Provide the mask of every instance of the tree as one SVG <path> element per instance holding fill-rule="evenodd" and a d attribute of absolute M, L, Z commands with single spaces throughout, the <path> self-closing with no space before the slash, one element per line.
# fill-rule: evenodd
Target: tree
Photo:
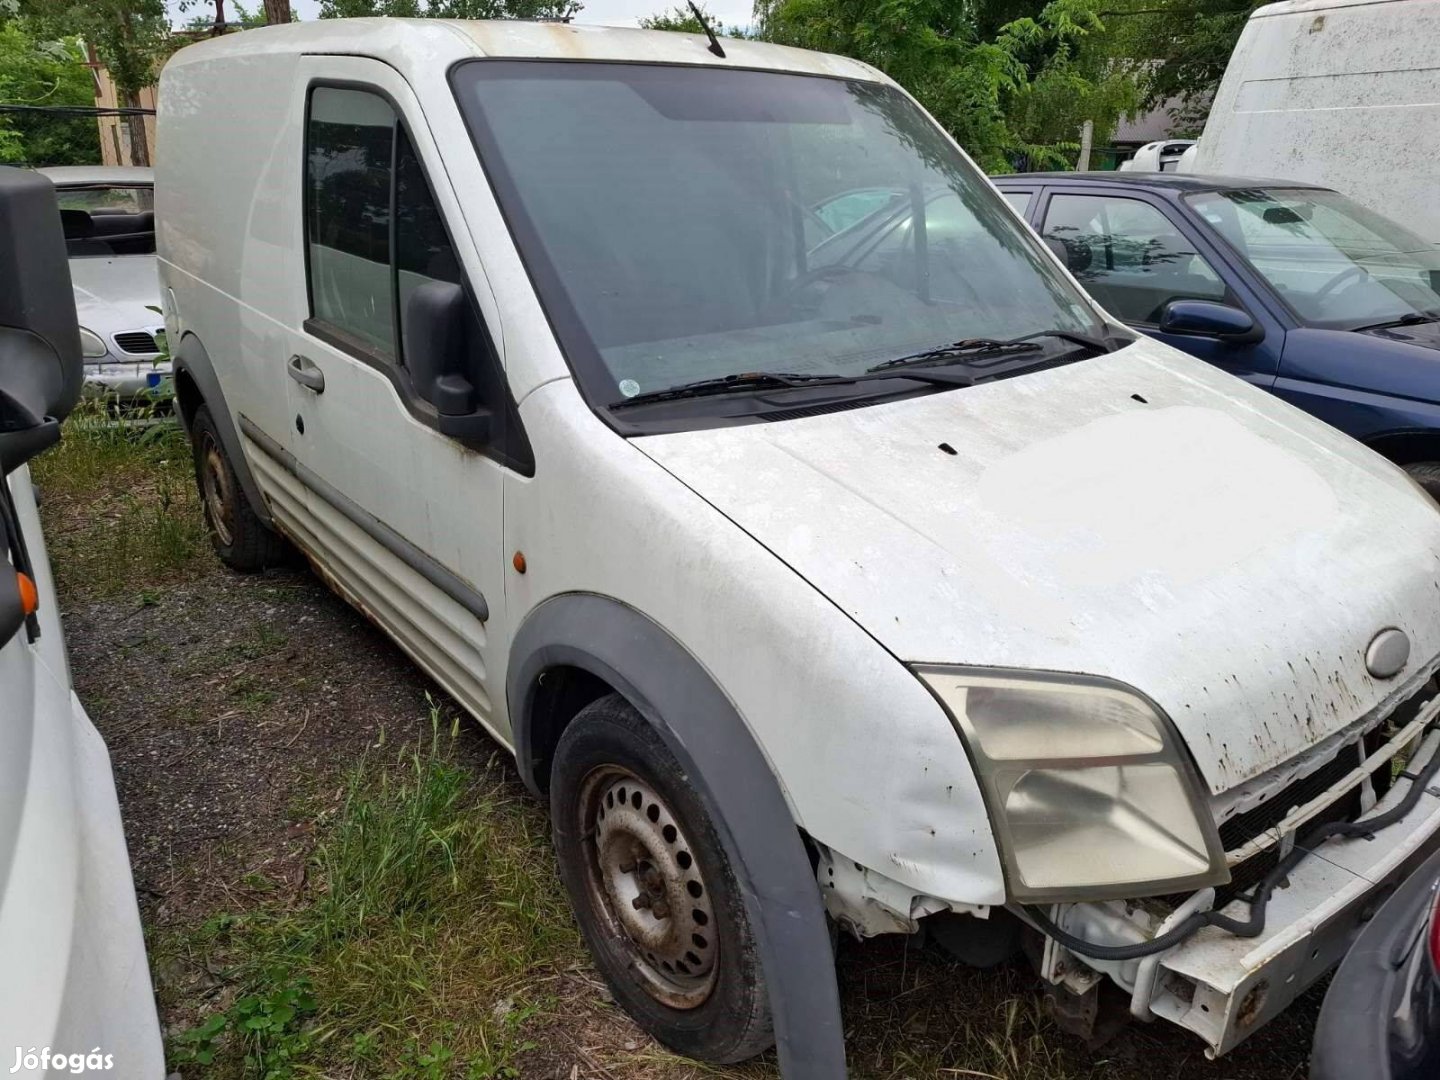
<path fill-rule="evenodd" d="M 705 34 L 705 28 L 687 4 L 677 4 L 666 11 L 638 19 L 640 28 L 684 33 Z M 725 27 L 711 15 L 704 4 L 696 4 L 712 31 L 718 36 L 737 38 L 751 36 L 745 27 Z"/>
<path fill-rule="evenodd" d="M 319 13 L 321 18 L 380 16 L 401 17 L 429 17 L 459 19 L 535 19 L 539 18 L 570 19 L 584 7 L 580 0 L 321 0 Z"/>
<path fill-rule="evenodd" d="M 0 22 L 0 102 L 12 105 L 87 107 L 94 105 L 93 80 L 84 65 L 84 55 L 77 40 L 40 41 L 18 21 Z M 0 113 L 0 161 L 50 165 L 85 164 L 99 158 L 99 134 L 93 117 L 40 112 Z"/>
<path fill-rule="evenodd" d="M 1007 170 L 1017 166 L 1068 167 L 1081 121 L 1091 119 L 1102 136 L 1137 100 L 1133 79 L 1120 73 L 1096 43 L 1103 39 L 1104 26 L 1097 12 L 1100 0 L 1051 0 L 1042 6 L 1026 0 L 987 0 L 961 4 L 941 0 L 762 0 L 756 12 L 760 38 L 855 57 L 884 71 L 914 95 L 986 170 Z M 991 21 L 1025 11 L 982 36 L 980 17 Z"/>
<path fill-rule="evenodd" d="M 166 0 L 20 0 L 18 9 L 39 35 L 58 39 L 72 35 L 86 41 L 107 68 L 125 107 L 139 108 L 139 92 L 153 83 L 160 61 L 171 48 Z M 128 117 L 132 155 L 137 164 L 151 163 L 143 115 L 133 114 Z"/>
<path fill-rule="evenodd" d="M 1131 65 L 1141 89 L 1143 106 L 1150 109 L 1173 101 L 1171 113 L 1179 128 L 1196 133 L 1203 125 L 1206 112 L 1240 34 L 1252 11 L 1270 0 L 1108 0 L 1112 11 L 1106 16 L 1114 30 L 1114 54 L 1132 59 Z"/>
<path fill-rule="evenodd" d="M 289 0 L 263 0 L 264 21 L 268 24 L 287 24 L 295 20 L 294 19 Z"/>

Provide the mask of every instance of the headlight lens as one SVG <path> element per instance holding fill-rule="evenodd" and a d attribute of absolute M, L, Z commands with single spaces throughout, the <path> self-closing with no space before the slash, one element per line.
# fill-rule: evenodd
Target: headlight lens
<path fill-rule="evenodd" d="M 971 751 L 1004 858 L 1011 898 L 1023 902 L 1133 897 L 1174 892 L 1228 881 L 1229 875 L 1213 820 L 1199 793 L 1198 780 L 1168 722 L 1149 702 L 1124 688 L 1103 682 L 1029 674 L 1006 675 L 924 665 L 915 670 L 950 713 Z"/>
<path fill-rule="evenodd" d="M 107 347 L 102 339 L 91 330 L 81 327 L 79 331 L 83 359 L 96 359 L 104 357 L 108 351 Z"/>

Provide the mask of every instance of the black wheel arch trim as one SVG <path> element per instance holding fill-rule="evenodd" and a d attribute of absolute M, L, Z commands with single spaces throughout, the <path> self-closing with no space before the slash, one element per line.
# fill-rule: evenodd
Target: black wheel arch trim
<path fill-rule="evenodd" d="M 529 613 L 513 639 L 506 689 L 518 764 L 526 785 L 539 792 L 530 720 L 540 674 L 555 667 L 577 667 L 605 681 L 625 698 L 654 726 L 677 759 L 714 822 L 741 887 L 770 990 L 779 1059 L 786 1080 L 839 1080 L 846 1075 L 843 1033 L 833 955 L 821 897 L 801 836 L 774 773 L 736 709 L 698 661 L 664 629 L 629 605 L 595 594 L 571 593 L 546 600 Z"/>
<path fill-rule="evenodd" d="M 173 378 L 178 382 L 182 376 L 188 376 L 195 385 L 203 404 L 208 407 L 222 446 L 253 512 L 268 528 L 274 528 L 273 522 L 243 453 L 238 432 L 231 412 L 227 406 L 214 366 L 202 341 L 194 333 L 185 333 L 172 357 Z M 190 419 L 181 408 L 180 415 L 188 436 Z"/>

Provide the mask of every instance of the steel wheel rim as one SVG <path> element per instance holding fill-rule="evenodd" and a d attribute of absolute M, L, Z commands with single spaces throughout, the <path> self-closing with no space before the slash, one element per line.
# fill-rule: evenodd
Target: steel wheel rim
<path fill-rule="evenodd" d="M 718 948 L 711 894 L 693 854 L 693 846 L 672 810 L 650 785 L 620 766 L 603 766 L 592 771 L 583 783 L 579 810 L 587 883 L 591 901 L 613 939 L 627 952 L 628 963 L 652 998 L 671 1008 L 686 1010 L 701 1006 L 713 991 L 718 972 Z"/>
<path fill-rule="evenodd" d="M 212 436 L 207 433 L 202 440 L 201 457 L 201 491 L 207 519 L 221 545 L 229 547 L 233 540 L 232 508 L 233 498 L 228 472 L 222 455 Z"/>

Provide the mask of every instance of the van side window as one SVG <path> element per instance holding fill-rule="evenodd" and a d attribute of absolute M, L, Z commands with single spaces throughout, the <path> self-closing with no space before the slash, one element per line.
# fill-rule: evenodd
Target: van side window
<path fill-rule="evenodd" d="M 393 355 L 395 338 L 390 270 L 391 183 L 396 117 L 393 108 L 377 94 L 319 86 L 311 93 L 307 133 L 306 166 L 308 191 L 306 209 L 311 315 L 386 355 Z"/>
<path fill-rule="evenodd" d="M 396 308 L 401 325 L 397 340 L 404 342 L 404 324 L 407 301 L 415 288 L 429 281 L 441 281 L 462 284 L 460 265 L 420 163 L 402 126 L 396 134 L 395 258 L 397 298 Z"/>

